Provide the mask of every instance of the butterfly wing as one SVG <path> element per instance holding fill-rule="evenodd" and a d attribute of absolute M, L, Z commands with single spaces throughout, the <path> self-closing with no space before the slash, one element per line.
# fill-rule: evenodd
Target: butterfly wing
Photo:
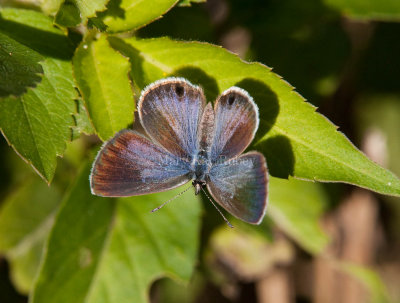
<path fill-rule="evenodd" d="M 267 202 L 267 187 L 268 183 L 267 168 L 264 156 L 257 152 L 250 152 L 231 160 L 214 165 L 211 169 L 209 175 L 209 179 L 207 183 L 207 188 L 214 199 L 227 211 L 238 218 L 249 223 L 258 224 L 262 221 L 266 210 Z"/>
<path fill-rule="evenodd" d="M 123 130 L 115 135 L 110 141 L 106 142 L 100 151 L 93 165 L 90 177 L 91 189 L 93 194 L 101 196 L 120 197 L 153 193 L 163 191 L 177 187 L 187 182 L 191 179 L 189 173 L 189 164 L 181 159 L 171 154 L 138 133 L 132 130 Z"/>
<path fill-rule="evenodd" d="M 198 127 L 205 104 L 205 99 L 204 94 L 201 88 L 193 85 L 183 78 L 168 78 L 156 82 L 150 85 L 143 91 L 138 103 L 138 109 L 141 123 L 149 136 L 156 142 L 162 146 L 172 154 L 182 158 L 190 159 L 197 150 L 197 133 Z"/>
<path fill-rule="evenodd" d="M 258 109 L 250 95 L 243 89 L 236 87 L 231 87 L 222 93 L 217 100 L 215 104 L 215 126 L 214 135 L 211 148 L 211 161 L 214 162 L 218 159 L 231 159 L 241 154 L 247 147 L 253 139 L 259 124 Z"/>

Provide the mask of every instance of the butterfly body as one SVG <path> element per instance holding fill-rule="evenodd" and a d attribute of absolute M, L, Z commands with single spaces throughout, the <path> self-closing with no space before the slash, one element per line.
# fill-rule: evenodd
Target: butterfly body
<path fill-rule="evenodd" d="M 247 222 L 255 224 L 260 223 L 265 213 L 267 202 L 267 190 L 268 180 L 266 163 L 262 154 L 255 152 L 242 153 L 248 146 L 252 140 L 258 127 L 258 108 L 246 91 L 236 87 L 232 87 L 222 93 L 213 105 L 206 102 L 202 89 L 181 78 L 169 78 L 155 82 L 144 89 L 138 103 L 138 110 L 140 122 L 145 134 L 132 130 L 122 130 L 103 146 L 94 162 L 90 179 L 92 193 L 101 196 L 126 196 L 147 194 L 171 189 L 191 181 L 195 189 L 195 194 L 206 188 L 220 205 L 235 216 Z"/>

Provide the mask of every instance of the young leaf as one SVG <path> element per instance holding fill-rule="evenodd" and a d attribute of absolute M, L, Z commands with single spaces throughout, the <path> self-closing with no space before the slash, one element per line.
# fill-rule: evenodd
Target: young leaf
<path fill-rule="evenodd" d="M 132 77 L 138 85 L 142 86 L 159 78 L 169 75 L 182 76 L 203 87 L 210 102 L 222 91 L 235 85 L 247 90 L 259 106 L 260 114 L 260 125 L 253 147 L 265 154 L 268 163 L 270 173 L 274 176 L 286 178 L 290 175 L 303 179 L 330 182 L 343 182 L 353 184 L 373 190 L 380 193 L 400 196 L 400 180 L 394 175 L 370 160 L 361 152 L 323 116 L 316 112 L 314 107 L 306 102 L 290 85 L 262 64 L 245 62 L 233 54 L 221 48 L 206 43 L 173 41 L 167 38 L 139 40 L 135 38 L 124 39 L 110 38 L 113 46 L 131 58 L 132 66 Z"/>
<path fill-rule="evenodd" d="M 352 18 L 368 20 L 375 20 L 396 21 L 400 21 L 400 1 L 394 0 L 365 0 L 361 1 L 355 0 L 324 0 L 325 3 L 339 10 L 344 14 Z"/>
<path fill-rule="evenodd" d="M 293 238 L 306 250 L 313 254 L 321 253 L 328 242 L 328 238 L 319 224 L 319 220 L 322 215 L 327 204 L 326 198 L 318 184 L 292 179 L 286 180 L 272 177 L 270 180 L 270 187 L 269 203 L 267 211 L 277 225 Z"/>
<path fill-rule="evenodd" d="M 123 0 L 119 1 L 115 0 L 111 0 L 105 12 L 98 15 L 101 16 L 102 20 L 107 27 L 108 31 L 115 32 L 127 31 L 137 29 L 146 25 L 152 21 L 159 18 L 175 5 L 178 0 Z"/>
<path fill-rule="evenodd" d="M 60 196 L 54 188 L 48 186 L 42 182 L 30 180 L 26 182 L 13 193 L 5 199 L 0 210 L 0 253 L 5 255 L 10 263 L 11 269 L 11 277 L 16 288 L 23 293 L 28 293 L 31 287 L 38 268 L 45 240 L 50 230 L 54 217 L 54 212 L 58 205 Z"/>
<path fill-rule="evenodd" d="M 74 57 L 73 64 L 76 81 L 85 101 L 90 117 L 97 132 L 101 139 L 105 140 L 111 137 L 118 131 L 128 126 L 133 121 L 134 103 L 133 95 L 129 78 L 129 73 L 130 65 L 128 59 L 110 47 L 106 38 L 103 36 L 96 40 L 91 40 L 83 42 L 78 49 Z"/>
<path fill-rule="evenodd" d="M 0 101 L 0 129 L 8 142 L 21 157 L 26 161 L 48 182 L 50 182 L 54 174 L 57 162 L 56 157 L 62 155 L 67 143 L 71 138 L 71 127 L 75 124 L 72 115 L 74 111 L 74 99 L 76 94 L 72 78 L 72 70 L 70 62 L 66 62 L 48 58 L 42 62 L 44 73 L 43 79 L 34 89 L 30 89 L 23 95 L 19 97 L 10 96 Z"/>
<path fill-rule="evenodd" d="M 188 281 L 191 276 L 197 255 L 200 217 L 200 207 L 198 199 L 191 192 L 155 213 L 149 211 L 176 194 L 182 189 L 157 194 L 115 199 L 98 197 L 91 194 L 88 180 L 89 166 L 87 166 L 80 175 L 68 196 L 61 207 L 48 242 L 47 252 L 31 298 L 31 303 L 58 302 L 122 302 L 128 299 L 129 302 L 148 302 L 148 293 L 151 282 L 162 276 L 167 275 L 181 281 Z"/>

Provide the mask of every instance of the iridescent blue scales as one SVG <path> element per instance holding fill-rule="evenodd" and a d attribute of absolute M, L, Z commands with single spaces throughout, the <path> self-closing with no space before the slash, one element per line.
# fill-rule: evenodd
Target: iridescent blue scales
<path fill-rule="evenodd" d="M 90 177 L 92 193 L 96 195 L 116 197 L 148 194 L 163 191 L 177 187 L 191 181 L 198 194 L 202 188 L 206 187 L 214 199 L 227 211 L 241 220 L 254 224 L 260 224 L 266 211 L 268 178 L 266 162 L 263 154 L 253 151 L 241 155 L 253 139 L 259 123 L 258 108 L 247 92 L 237 87 L 232 87 L 223 92 L 217 99 L 213 108 L 212 103 L 207 103 L 202 89 L 181 78 L 168 78 L 153 83 L 144 89 L 138 103 L 139 119 L 145 133 L 124 129 L 103 145 L 94 163 Z"/>

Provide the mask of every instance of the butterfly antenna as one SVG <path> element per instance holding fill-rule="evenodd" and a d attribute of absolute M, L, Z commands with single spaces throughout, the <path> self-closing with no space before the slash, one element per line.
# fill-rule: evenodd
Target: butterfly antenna
<path fill-rule="evenodd" d="M 190 186 L 172 198 L 168 200 L 161 205 L 156 208 L 155 208 L 150 212 L 152 213 L 160 209 L 167 204 L 173 200 L 180 196 L 184 193 L 188 191 L 192 186 L 191 184 Z"/>
<path fill-rule="evenodd" d="M 230 228 L 234 228 L 234 227 L 228 220 L 221 211 L 212 200 L 206 192 L 202 186 L 201 189 L 212 204 L 217 210 L 220 214 L 226 223 Z"/>

